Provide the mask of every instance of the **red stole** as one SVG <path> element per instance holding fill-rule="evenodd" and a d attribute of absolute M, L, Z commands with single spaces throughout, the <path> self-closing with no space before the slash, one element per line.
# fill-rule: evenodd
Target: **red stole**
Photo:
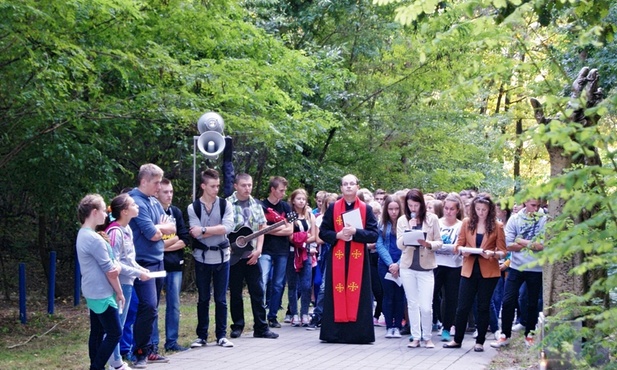
<path fill-rule="evenodd" d="M 332 275 L 333 291 L 334 313 L 334 322 L 355 322 L 357 318 L 362 280 L 365 246 L 363 243 L 358 242 L 351 240 L 351 244 L 349 260 L 349 271 L 346 271 L 345 264 L 345 241 L 338 239 L 332 251 Z M 340 199 L 335 204 L 333 210 L 334 228 L 337 233 L 341 231 L 344 227 L 342 215 L 345 211 L 346 203 L 344 199 Z M 357 198 L 353 208 L 359 208 L 363 225 L 366 225 L 366 204 Z"/>

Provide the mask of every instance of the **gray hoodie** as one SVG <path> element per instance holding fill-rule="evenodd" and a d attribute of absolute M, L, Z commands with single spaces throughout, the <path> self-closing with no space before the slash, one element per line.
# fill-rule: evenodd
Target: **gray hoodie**
<path fill-rule="evenodd" d="M 525 207 L 516 214 L 510 217 L 505 228 L 506 246 L 514 243 L 516 238 L 522 238 L 527 240 L 540 241 L 543 237 L 545 227 L 547 220 L 546 214 L 538 212 L 528 216 Z M 529 263 L 537 261 L 536 254 L 538 252 L 525 248 L 518 252 L 511 252 L 511 263 L 509 267 L 521 271 L 542 272 L 542 265 L 537 265 L 530 267 L 528 265 Z"/>

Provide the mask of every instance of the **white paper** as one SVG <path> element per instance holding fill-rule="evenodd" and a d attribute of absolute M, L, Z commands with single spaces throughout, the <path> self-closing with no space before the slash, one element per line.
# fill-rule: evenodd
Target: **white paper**
<path fill-rule="evenodd" d="M 459 252 L 464 253 L 477 254 L 481 254 L 483 253 L 483 249 L 482 248 L 466 247 L 460 247 L 458 248 Z"/>
<path fill-rule="evenodd" d="M 386 280 L 390 280 L 394 282 L 399 286 L 403 285 L 402 284 L 402 280 L 401 282 L 400 277 L 395 277 L 389 272 L 387 272 L 384 277 Z"/>
<path fill-rule="evenodd" d="M 167 274 L 165 270 L 160 271 L 148 272 L 148 276 L 151 278 L 155 278 L 166 277 Z"/>
<path fill-rule="evenodd" d="M 360 210 L 357 208 L 350 211 L 346 212 L 342 214 L 343 221 L 345 226 L 349 225 L 352 226 L 357 229 L 363 229 L 363 225 Z"/>
<path fill-rule="evenodd" d="M 421 230 L 408 230 L 403 233 L 403 245 L 408 246 L 418 246 L 420 245 L 418 241 L 419 240 L 425 240 L 425 235 L 423 231 Z"/>

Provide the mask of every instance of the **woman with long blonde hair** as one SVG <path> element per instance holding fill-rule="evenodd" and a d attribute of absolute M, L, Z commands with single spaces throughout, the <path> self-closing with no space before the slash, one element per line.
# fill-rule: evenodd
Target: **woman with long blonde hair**
<path fill-rule="evenodd" d="M 293 233 L 290 237 L 290 252 L 287 267 L 287 278 L 289 307 L 290 315 L 292 316 L 291 325 L 297 327 L 299 326 L 308 327 L 310 322 L 310 318 L 308 313 L 311 299 L 312 273 L 312 267 L 313 257 L 316 253 L 316 247 L 310 247 L 315 245 L 317 230 L 314 216 L 308 205 L 308 193 L 303 189 L 296 189 L 290 195 L 289 202 L 293 210 L 297 215 L 297 219 L 294 223 L 294 229 Z M 298 314 L 298 296 L 300 296 L 300 311 Z"/>

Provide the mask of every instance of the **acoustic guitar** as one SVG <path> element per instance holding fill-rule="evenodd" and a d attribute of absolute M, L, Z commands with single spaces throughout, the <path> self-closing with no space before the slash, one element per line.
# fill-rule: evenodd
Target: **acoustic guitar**
<path fill-rule="evenodd" d="M 230 265 L 233 265 L 243 258 L 247 258 L 253 250 L 253 248 L 250 241 L 279 227 L 287 222 L 294 222 L 299 216 L 293 211 L 287 214 L 284 218 L 278 214 L 274 217 L 277 222 L 265 228 L 255 232 L 248 226 L 244 226 L 230 233 L 228 236 L 231 248 L 230 261 Z"/>

